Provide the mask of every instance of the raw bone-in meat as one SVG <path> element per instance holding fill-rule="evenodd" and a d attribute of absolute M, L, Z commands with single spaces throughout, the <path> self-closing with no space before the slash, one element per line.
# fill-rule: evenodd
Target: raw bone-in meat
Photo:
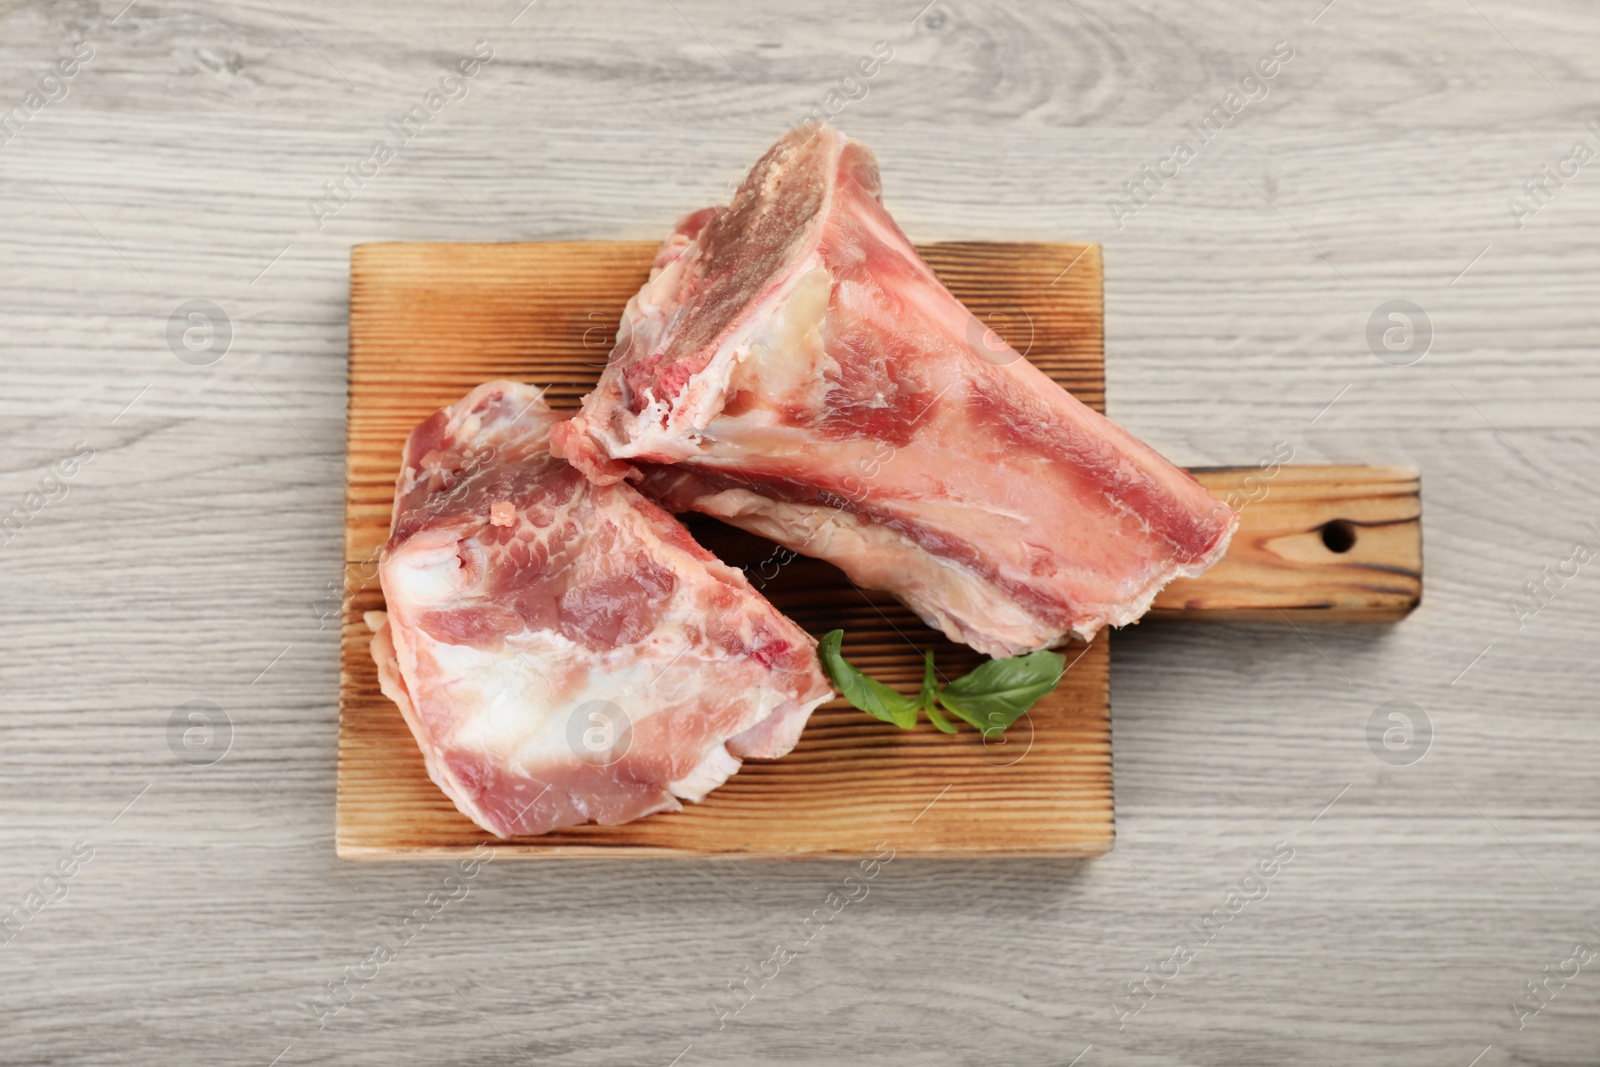
<path fill-rule="evenodd" d="M 678 521 L 625 484 L 598 486 L 547 451 L 550 428 L 559 421 L 532 387 L 491 381 L 422 423 L 408 439 L 397 487 L 392 532 L 379 564 L 388 613 L 374 613 L 373 651 L 383 690 L 400 708 L 420 746 L 431 778 L 477 824 L 499 836 L 529 835 L 588 821 L 614 825 L 701 799 L 739 769 L 741 757 L 775 758 L 792 749 L 812 709 L 831 695 L 810 637 L 754 592 L 740 571 L 723 565 L 698 545 Z"/>
<path fill-rule="evenodd" d="M 728 207 L 701 210 L 684 220 L 662 246 L 649 281 L 629 302 L 608 367 L 577 418 L 556 431 L 554 446 L 600 483 L 631 477 L 669 509 L 703 512 L 839 566 L 860 586 L 889 590 L 947 635 L 992 655 L 1016 654 L 1137 620 L 1168 580 L 1199 574 L 1222 555 L 1238 520 L 1185 472 L 1066 392 L 989 331 L 950 294 L 883 208 L 876 163 L 870 151 L 824 124 L 801 127 L 780 141 L 752 170 Z"/>

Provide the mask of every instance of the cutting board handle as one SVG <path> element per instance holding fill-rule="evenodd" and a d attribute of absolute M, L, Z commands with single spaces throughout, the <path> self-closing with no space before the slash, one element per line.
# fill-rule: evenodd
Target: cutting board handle
<path fill-rule="evenodd" d="M 1422 564 L 1420 477 L 1416 469 L 1384 466 L 1267 466 L 1194 469 L 1191 473 L 1212 493 L 1240 513 L 1240 525 L 1223 560 L 1197 579 L 1176 579 L 1158 595 L 1151 610 L 1154 617 L 1266 620 L 1387 621 L 1403 617 L 1420 604 Z"/>

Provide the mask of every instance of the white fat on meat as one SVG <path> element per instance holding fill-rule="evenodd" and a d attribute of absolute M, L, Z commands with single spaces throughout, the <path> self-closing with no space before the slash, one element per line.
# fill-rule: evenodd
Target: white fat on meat
<path fill-rule="evenodd" d="M 1238 518 L 1185 472 L 1072 396 L 992 332 L 951 294 L 886 212 L 872 152 L 822 122 L 789 132 L 757 163 L 727 208 L 704 209 L 683 220 L 662 246 L 651 277 L 630 302 L 607 368 L 577 417 L 553 431 L 553 447 L 598 483 L 630 480 L 672 511 L 702 511 L 834 564 L 860 586 L 888 590 L 946 635 L 993 656 L 1015 655 L 1137 620 L 1169 580 L 1200 574 L 1224 554 Z"/>
<path fill-rule="evenodd" d="M 391 536 L 379 563 L 387 610 L 369 617 L 382 690 L 396 702 L 423 751 L 430 776 L 468 818 L 501 837 L 537 834 L 582 822 L 619 823 L 702 799 L 738 770 L 743 758 L 776 758 L 792 749 L 812 709 L 832 695 L 817 660 L 814 641 L 755 592 L 740 573 L 708 555 L 678 522 L 626 484 L 594 485 L 548 450 L 549 430 L 561 418 L 545 406 L 536 389 L 508 382 L 490 382 L 421 424 L 409 438 L 397 489 Z"/>

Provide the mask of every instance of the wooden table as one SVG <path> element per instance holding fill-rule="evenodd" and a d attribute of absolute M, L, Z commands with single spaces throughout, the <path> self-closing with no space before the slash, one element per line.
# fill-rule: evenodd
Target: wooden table
<path fill-rule="evenodd" d="M 1573 1 L 1536 11 L 1442 0 L 1397 7 L 1076 4 L 786 5 L 783 16 L 710 0 L 594 5 L 223 5 L 0 8 L 0 109 L 18 108 L 0 143 L 0 542 L 0 910 L 23 909 L 0 934 L 0 1061 L 23 1063 L 740 1063 L 1004 1064 L 1589 1063 L 1600 1034 L 1600 959 L 1521 1008 L 1526 983 L 1571 970 L 1575 942 L 1600 949 L 1599 716 L 1600 563 L 1574 563 L 1575 541 L 1600 550 L 1600 502 L 1587 477 L 1600 440 L 1600 373 L 1595 368 L 1600 162 L 1555 182 L 1594 113 L 1600 14 Z M 831 912 L 846 873 L 834 863 L 485 864 L 448 886 L 439 865 L 349 865 L 332 859 L 348 252 L 372 240 L 653 239 L 682 211 L 719 199 L 786 122 L 843 103 L 837 122 L 880 154 L 888 204 L 914 239 L 1092 240 L 1105 245 L 1109 413 L 1180 463 L 1399 463 L 1424 473 L 1427 588 L 1422 608 L 1399 627 L 1148 623 L 1118 637 L 1113 677 L 1118 849 L 1099 860 L 883 863 L 864 897 Z M 482 41 L 477 66 L 404 145 L 391 127 Z M 829 921 L 793 960 L 770 962 L 819 908 Z M 873 78 L 840 87 L 882 40 Z M 388 163 L 371 164 L 379 137 L 400 145 Z"/>

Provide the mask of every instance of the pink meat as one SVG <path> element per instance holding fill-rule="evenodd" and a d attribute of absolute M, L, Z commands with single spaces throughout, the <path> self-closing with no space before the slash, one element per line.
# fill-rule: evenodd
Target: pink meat
<path fill-rule="evenodd" d="M 793 130 L 758 162 L 728 206 L 691 214 L 663 244 L 650 279 L 629 303 L 608 367 L 577 418 L 554 431 L 553 447 L 601 484 L 629 477 L 669 509 L 703 512 L 837 565 L 859 585 L 892 591 L 935 628 L 990 655 L 1013 655 L 1137 620 L 1168 580 L 1202 573 L 1224 553 L 1237 519 L 1186 473 L 1062 389 L 983 326 L 946 289 L 882 207 L 877 165 L 870 151 L 823 123 Z"/>
<path fill-rule="evenodd" d="M 700 800 L 739 768 L 742 757 L 776 758 L 792 749 L 812 709 L 833 694 L 820 670 L 813 640 L 695 542 L 679 522 L 626 484 L 596 485 L 548 451 L 549 429 L 559 421 L 534 388 L 491 381 L 419 425 L 408 440 L 396 491 L 392 533 L 379 564 L 388 613 L 373 613 L 373 650 L 383 690 L 400 707 L 425 757 L 429 775 L 470 819 L 498 836 L 530 835 L 589 821 L 612 825 Z"/>

